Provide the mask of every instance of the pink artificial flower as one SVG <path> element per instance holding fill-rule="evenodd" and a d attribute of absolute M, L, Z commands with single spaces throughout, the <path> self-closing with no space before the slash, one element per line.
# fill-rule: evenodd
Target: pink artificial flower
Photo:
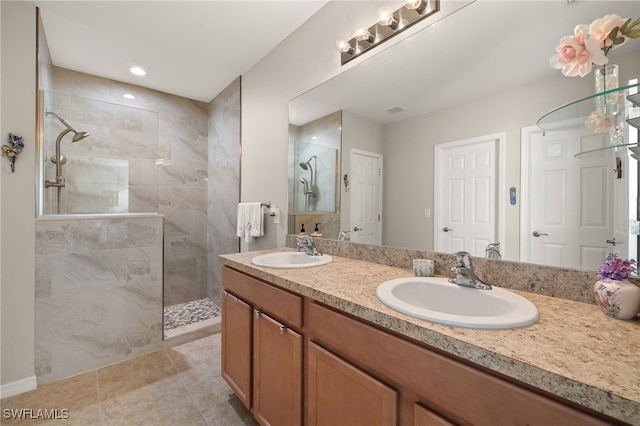
<path fill-rule="evenodd" d="M 588 25 L 579 25 L 575 28 L 573 36 L 566 36 L 561 39 L 555 50 L 559 53 L 550 59 L 550 64 L 553 68 L 562 70 L 563 75 L 572 77 L 578 75 L 582 77 L 591 72 L 592 68 L 592 64 L 603 65 L 609 62 L 606 56 L 600 48 L 600 44 L 597 38 L 587 38 Z"/>
<path fill-rule="evenodd" d="M 620 17 L 617 15 L 614 14 L 610 15 L 606 15 L 602 18 L 594 20 L 589 26 L 588 32 L 591 38 L 597 39 L 601 49 L 612 45 L 612 40 L 608 39 L 610 32 L 616 27 L 620 28 L 627 20 Z M 622 37 L 626 39 L 621 33 L 618 37 Z"/>
<path fill-rule="evenodd" d="M 590 128 L 596 133 L 605 133 L 614 127 L 615 123 L 615 119 L 612 115 L 608 114 L 604 115 L 598 115 L 594 110 L 585 121 L 585 125 Z"/>

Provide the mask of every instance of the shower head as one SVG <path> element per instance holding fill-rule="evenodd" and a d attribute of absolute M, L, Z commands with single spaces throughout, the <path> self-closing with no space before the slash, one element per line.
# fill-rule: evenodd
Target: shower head
<path fill-rule="evenodd" d="M 310 167 L 311 169 L 311 166 L 310 161 L 318 157 L 316 155 L 312 155 L 307 161 L 308 162 L 303 162 L 299 163 L 300 167 L 304 170 L 309 170 Z"/>
<path fill-rule="evenodd" d="M 51 160 L 56 166 L 56 182 L 45 181 L 46 188 L 55 187 L 59 189 L 65 186 L 65 180 L 62 174 L 62 165 L 66 163 L 66 159 L 62 156 L 60 148 L 61 142 L 66 134 L 72 132 L 73 134 L 72 142 L 80 141 L 90 135 L 88 132 L 77 132 L 73 127 L 57 114 L 51 111 L 46 111 L 45 115 L 52 115 L 58 119 L 66 128 L 57 137 L 55 145 L 55 155 Z"/>
<path fill-rule="evenodd" d="M 56 117 L 68 130 L 74 133 L 74 135 L 72 139 L 72 142 L 76 142 L 85 138 L 91 134 L 87 132 L 78 132 L 65 120 L 56 113 L 51 111 L 46 111 L 45 115 L 52 115 Z"/>
<path fill-rule="evenodd" d="M 91 135 L 87 132 L 78 132 L 76 133 L 75 133 L 72 139 L 72 142 L 76 142 L 81 140 Z"/>

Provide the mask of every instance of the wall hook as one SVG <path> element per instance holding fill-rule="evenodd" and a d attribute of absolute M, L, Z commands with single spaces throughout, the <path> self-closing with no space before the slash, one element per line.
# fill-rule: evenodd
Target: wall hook
<path fill-rule="evenodd" d="M 15 171 L 15 162 L 18 156 L 22 151 L 24 147 L 23 138 L 19 136 L 9 133 L 8 145 L 2 145 L 2 156 L 7 157 L 11 164 L 11 170 L 13 174 Z"/>

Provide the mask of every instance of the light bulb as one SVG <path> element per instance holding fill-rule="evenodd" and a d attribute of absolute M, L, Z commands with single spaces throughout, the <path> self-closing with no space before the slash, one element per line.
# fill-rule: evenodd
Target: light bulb
<path fill-rule="evenodd" d="M 414 10 L 419 14 L 423 14 L 425 11 L 427 7 L 427 1 L 423 0 L 404 0 L 404 5 L 407 9 Z"/>
<path fill-rule="evenodd" d="M 336 47 L 339 52 L 352 54 L 355 53 L 355 49 L 349 44 L 349 41 L 343 38 L 339 38 L 336 42 Z"/>
<path fill-rule="evenodd" d="M 363 24 L 359 24 L 356 28 L 354 34 L 354 36 L 357 40 L 362 41 L 366 41 L 372 44 L 376 41 L 374 36 L 370 33 L 368 28 Z"/>
<path fill-rule="evenodd" d="M 378 24 L 385 26 L 389 26 L 392 30 L 396 30 L 398 27 L 398 22 L 395 18 L 391 9 L 387 7 L 382 7 L 378 12 Z"/>

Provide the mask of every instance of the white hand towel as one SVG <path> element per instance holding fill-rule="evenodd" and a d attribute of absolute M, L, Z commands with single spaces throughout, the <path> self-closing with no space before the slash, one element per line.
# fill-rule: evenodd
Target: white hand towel
<path fill-rule="evenodd" d="M 262 209 L 262 204 L 258 202 L 259 203 L 248 203 L 248 218 L 251 224 L 249 233 L 251 237 L 260 237 L 264 235 L 264 215 Z"/>
<path fill-rule="evenodd" d="M 264 229 L 262 209 L 262 205 L 259 203 L 239 203 L 237 211 L 237 237 L 244 238 L 247 243 L 253 242 L 253 237 L 259 237 L 264 235 Z"/>
<path fill-rule="evenodd" d="M 245 217 L 246 209 L 244 203 L 239 203 L 237 207 L 237 235 L 240 239 L 241 238 L 245 237 Z"/>

